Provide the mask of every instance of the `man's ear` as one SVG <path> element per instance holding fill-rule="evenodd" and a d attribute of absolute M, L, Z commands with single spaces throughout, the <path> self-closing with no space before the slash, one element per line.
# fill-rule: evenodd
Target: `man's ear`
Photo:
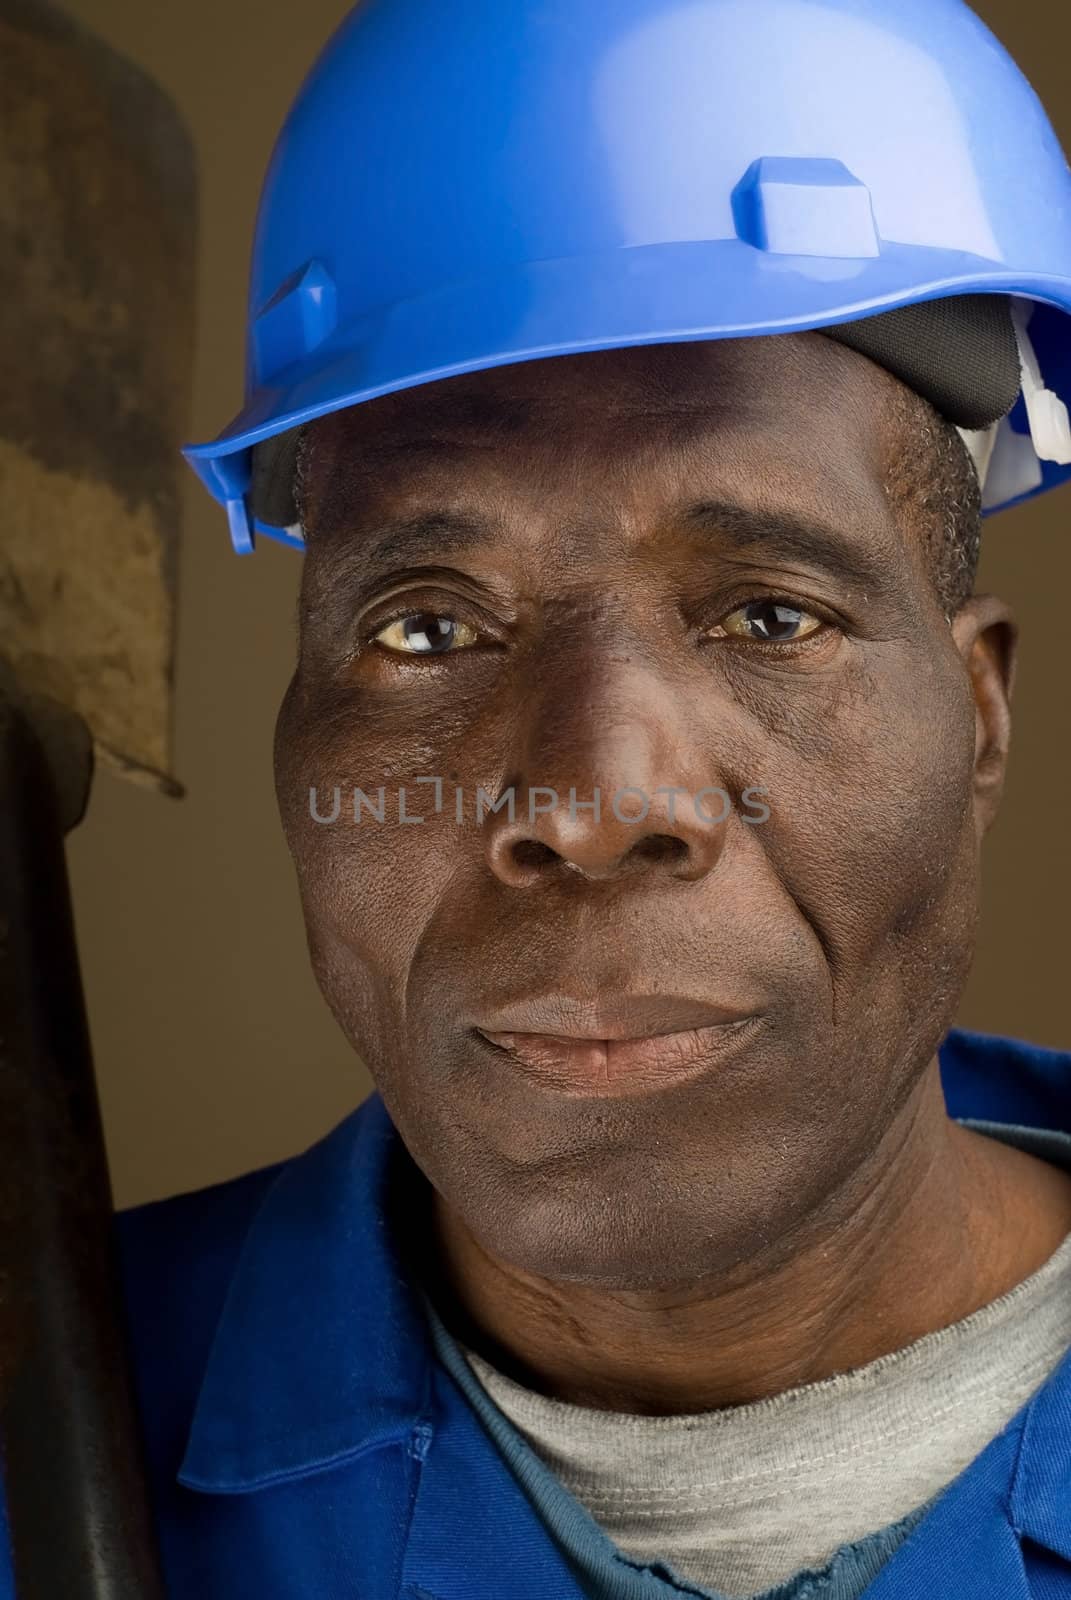
<path fill-rule="evenodd" d="M 1010 703 L 1017 667 L 1018 627 L 1007 605 L 996 596 L 978 595 L 969 598 L 951 621 L 952 634 L 969 672 L 975 707 L 974 801 L 978 839 L 982 838 L 995 818 L 1003 790 L 1011 731 Z"/>

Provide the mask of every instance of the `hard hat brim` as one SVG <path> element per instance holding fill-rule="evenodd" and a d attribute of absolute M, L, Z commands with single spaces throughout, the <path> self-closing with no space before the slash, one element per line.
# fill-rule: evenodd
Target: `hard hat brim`
<path fill-rule="evenodd" d="M 300 546 L 300 532 L 255 520 L 248 507 L 252 446 L 321 416 L 397 391 L 476 371 L 559 355 L 640 345 L 809 331 L 949 295 L 975 293 L 1017 295 L 1039 302 L 1031 329 L 1045 382 L 1058 394 L 1071 396 L 1071 276 L 1019 272 L 1004 264 L 958 252 L 883 242 L 880 255 L 867 259 L 765 255 L 738 239 L 657 244 L 520 264 L 510 272 L 471 278 L 384 307 L 336 330 L 307 356 L 274 374 L 270 383 L 250 392 L 245 406 L 214 440 L 186 445 L 183 455 L 228 514 L 236 548 L 251 549 L 254 531 Z M 1071 477 L 1071 467 L 1044 461 L 1041 483 L 1017 500 L 1029 498 Z M 756 319 L 756 309 L 774 302 L 783 310 L 775 321 Z M 1011 414 L 1011 426 L 1028 433 L 1020 398 Z M 987 516 L 1018 500 L 986 507 Z"/>

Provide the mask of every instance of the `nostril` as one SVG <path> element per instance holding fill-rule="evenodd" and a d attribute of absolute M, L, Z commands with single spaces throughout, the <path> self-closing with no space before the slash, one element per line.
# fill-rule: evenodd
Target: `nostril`
<path fill-rule="evenodd" d="M 548 846 L 537 840 L 521 839 L 514 844 L 512 852 L 515 863 L 523 868 L 537 868 L 545 865 L 551 861 L 559 859 L 558 853 Z"/>
<path fill-rule="evenodd" d="M 663 834 L 652 834 L 644 837 L 635 844 L 629 854 L 646 861 L 671 863 L 686 860 L 690 852 L 686 841 L 675 836 Z"/>

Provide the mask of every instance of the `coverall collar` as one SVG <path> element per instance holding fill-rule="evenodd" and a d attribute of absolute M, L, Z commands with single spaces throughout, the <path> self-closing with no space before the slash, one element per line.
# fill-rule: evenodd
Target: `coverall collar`
<path fill-rule="evenodd" d="M 376 1091 L 321 1140 L 285 1164 L 260 1203 L 239 1255 L 213 1341 L 178 1480 L 192 1487 L 227 1492 L 250 1490 L 338 1464 L 370 1449 L 408 1438 L 426 1402 L 433 1350 L 417 1297 L 406 1277 L 388 1233 L 389 1196 L 400 1169 L 407 1166 L 423 1182 Z"/>

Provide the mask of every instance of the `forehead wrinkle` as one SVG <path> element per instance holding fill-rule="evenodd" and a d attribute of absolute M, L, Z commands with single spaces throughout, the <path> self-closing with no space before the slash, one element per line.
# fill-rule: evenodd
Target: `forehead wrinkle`
<path fill-rule="evenodd" d="M 417 468 L 475 451 L 491 453 L 523 444 L 549 448 L 556 457 L 585 452 L 595 457 L 609 444 L 612 453 L 634 455 L 636 450 L 682 448 L 715 434 L 730 441 L 733 435 L 770 426 L 769 400 L 761 386 L 711 385 L 693 394 L 656 368 L 636 377 L 612 374 L 597 384 L 550 384 L 525 394 L 499 390 L 455 389 L 453 379 L 398 392 L 336 413 L 326 460 L 324 503 L 345 508 L 354 476 L 366 482 L 371 475 L 409 463 Z M 581 358 L 556 358 L 562 364 Z"/>
<path fill-rule="evenodd" d="M 688 437 L 740 418 L 744 396 L 702 391 L 690 400 L 684 391 L 645 375 L 643 383 L 611 379 L 592 387 L 551 386 L 531 394 L 469 390 L 450 391 L 449 381 L 418 388 L 419 400 L 412 402 L 413 391 L 405 391 L 338 412 L 332 466 L 343 454 L 389 464 L 408 454 L 416 456 L 452 449 L 495 448 L 502 442 L 514 444 L 520 434 L 528 433 L 535 444 L 559 435 L 567 440 L 576 436 L 578 418 L 602 424 L 604 433 L 624 420 L 648 429 L 663 421 L 672 436 Z M 399 397 L 409 403 L 380 410 Z"/>
<path fill-rule="evenodd" d="M 446 447 L 463 447 L 491 444 L 501 438 L 513 438 L 533 421 L 533 402 L 528 398 L 466 390 L 440 394 L 447 385 L 434 384 L 403 391 L 349 408 L 340 414 L 334 460 L 346 455 L 384 461 L 409 452 Z"/>
<path fill-rule="evenodd" d="M 310 451 L 310 476 L 318 481 L 319 504 L 316 527 L 336 525 L 351 518 L 377 477 L 397 473 L 400 467 L 418 470 L 477 452 L 491 453 L 507 445 L 516 445 L 517 435 L 531 427 L 533 406 L 529 400 L 462 392 L 448 400 L 444 395 L 422 400 L 415 416 L 390 423 L 390 412 L 377 410 L 378 401 L 368 402 L 336 414 L 335 426 L 327 428 L 328 449 Z M 375 420 L 386 418 L 384 426 L 367 426 L 369 413 Z M 429 392 L 442 386 L 429 385 Z"/>
<path fill-rule="evenodd" d="M 704 499 L 702 480 L 713 465 L 714 481 L 705 499 L 724 512 L 721 532 L 752 543 L 781 541 L 783 553 L 807 556 L 831 540 L 803 526 L 807 517 L 767 519 L 760 530 L 729 481 L 774 488 L 798 453 L 816 492 L 813 516 L 835 525 L 846 521 L 842 501 L 857 502 L 865 485 L 847 477 L 828 436 L 802 445 L 783 407 L 769 408 L 769 396 L 752 392 L 744 415 L 725 393 L 681 394 L 660 386 L 645 396 L 633 384 L 522 396 L 451 388 L 448 383 L 428 386 L 413 413 L 376 412 L 374 401 L 340 414 L 353 424 L 335 430 L 323 494 L 323 521 L 359 533 L 358 561 L 369 566 L 384 556 L 422 555 L 434 543 L 444 553 L 482 542 L 502 531 L 485 515 L 444 506 L 381 522 L 375 510 L 387 476 L 386 495 L 415 493 L 422 472 L 431 469 L 430 501 L 443 487 L 433 482 L 442 467 L 448 503 L 453 476 L 462 484 L 465 460 L 477 454 L 493 471 L 495 499 L 515 493 L 529 499 L 538 486 L 542 513 L 565 484 L 565 498 L 584 501 L 554 519 L 571 562 L 582 561 L 593 531 L 607 532 L 607 523 L 632 523 L 638 505 L 668 466 L 679 490 L 698 477 L 692 501 Z M 511 474 L 502 449 L 520 451 Z M 385 426 L 364 426 L 374 414 Z"/>

